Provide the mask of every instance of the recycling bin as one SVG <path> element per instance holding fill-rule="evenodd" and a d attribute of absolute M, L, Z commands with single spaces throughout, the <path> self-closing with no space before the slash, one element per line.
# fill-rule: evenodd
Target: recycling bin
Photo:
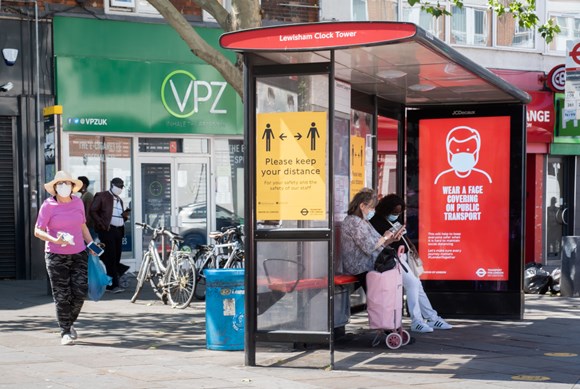
<path fill-rule="evenodd" d="M 206 279 L 206 344 L 208 349 L 213 350 L 244 350 L 244 331 L 245 327 L 244 302 L 244 269 L 206 269 L 204 272 Z"/>

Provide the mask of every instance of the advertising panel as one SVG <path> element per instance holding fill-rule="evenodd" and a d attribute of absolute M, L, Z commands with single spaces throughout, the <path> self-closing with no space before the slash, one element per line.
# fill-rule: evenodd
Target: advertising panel
<path fill-rule="evenodd" d="M 509 202 L 510 164 L 510 117 L 496 117 L 427 119 L 419 121 L 419 252 L 424 262 L 425 272 L 421 278 L 429 280 L 484 280 L 503 281 L 508 279 Z"/>
<path fill-rule="evenodd" d="M 290 113 L 263 113 L 257 115 L 256 164 L 257 195 L 256 204 L 257 220 L 326 220 L 326 172 L 327 116 L 326 112 L 292 112 Z"/>

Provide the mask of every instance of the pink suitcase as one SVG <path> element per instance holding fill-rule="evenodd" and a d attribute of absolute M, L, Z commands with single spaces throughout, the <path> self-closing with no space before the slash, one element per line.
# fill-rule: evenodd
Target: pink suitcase
<path fill-rule="evenodd" d="M 378 330 L 377 335 L 373 341 L 373 347 L 379 344 L 380 338 L 385 331 L 389 332 L 386 339 L 386 343 L 389 348 L 394 349 L 398 348 L 402 345 L 408 344 L 410 340 L 410 334 L 402 328 L 403 291 L 402 280 L 402 273 L 399 264 L 394 269 L 381 273 L 374 271 L 368 272 L 366 277 L 367 287 L 366 300 L 370 328 Z"/>

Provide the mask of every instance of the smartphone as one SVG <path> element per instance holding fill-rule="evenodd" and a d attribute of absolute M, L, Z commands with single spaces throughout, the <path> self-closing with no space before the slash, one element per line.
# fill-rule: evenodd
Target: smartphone
<path fill-rule="evenodd" d="M 104 248 L 103 250 L 98 244 L 97 245 L 94 241 L 87 245 L 87 248 L 92 250 L 92 251 L 96 253 L 97 256 L 101 256 L 104 252 Z"/>
<path fill-rule="evenodd" d="M 401 223 L 399 222 L 395 222 L 389 230 L 390 232 L 394 234 L 398 231 L 403 227 Z"/>

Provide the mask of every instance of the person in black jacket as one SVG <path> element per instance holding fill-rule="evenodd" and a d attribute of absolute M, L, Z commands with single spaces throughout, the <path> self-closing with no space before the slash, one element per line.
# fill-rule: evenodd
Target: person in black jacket
<path fill-rule="evenodd" d="M 420 279 L 410 271 L 403 273 L 403 285 L 407 298 L 408 307 L 412 322 L 411 327 L 411 331 L 424 333 L 433 332 L 433 329 L 450 329 L 453 327 L 442 319 L 433 308 L 424 290 Z M 375 215 L 371 218 L 370 222 L 379 234 L 383 234 L 395 225 L 395 223 L 402 223 L 405 206 L 404 200 L 399 196 L 395 194 L 389 194 L 381 199 L 375 208 Z M 400 252 L 407 252 L 409 248 L 416 253 L 416 249 L 410 240 L 403 236 L 401 239 L 390 244 L 394 249 Z M 407 255 L 400 255 L 400 259 L 409 270 L 410 268 L 406 260 Z"/>

